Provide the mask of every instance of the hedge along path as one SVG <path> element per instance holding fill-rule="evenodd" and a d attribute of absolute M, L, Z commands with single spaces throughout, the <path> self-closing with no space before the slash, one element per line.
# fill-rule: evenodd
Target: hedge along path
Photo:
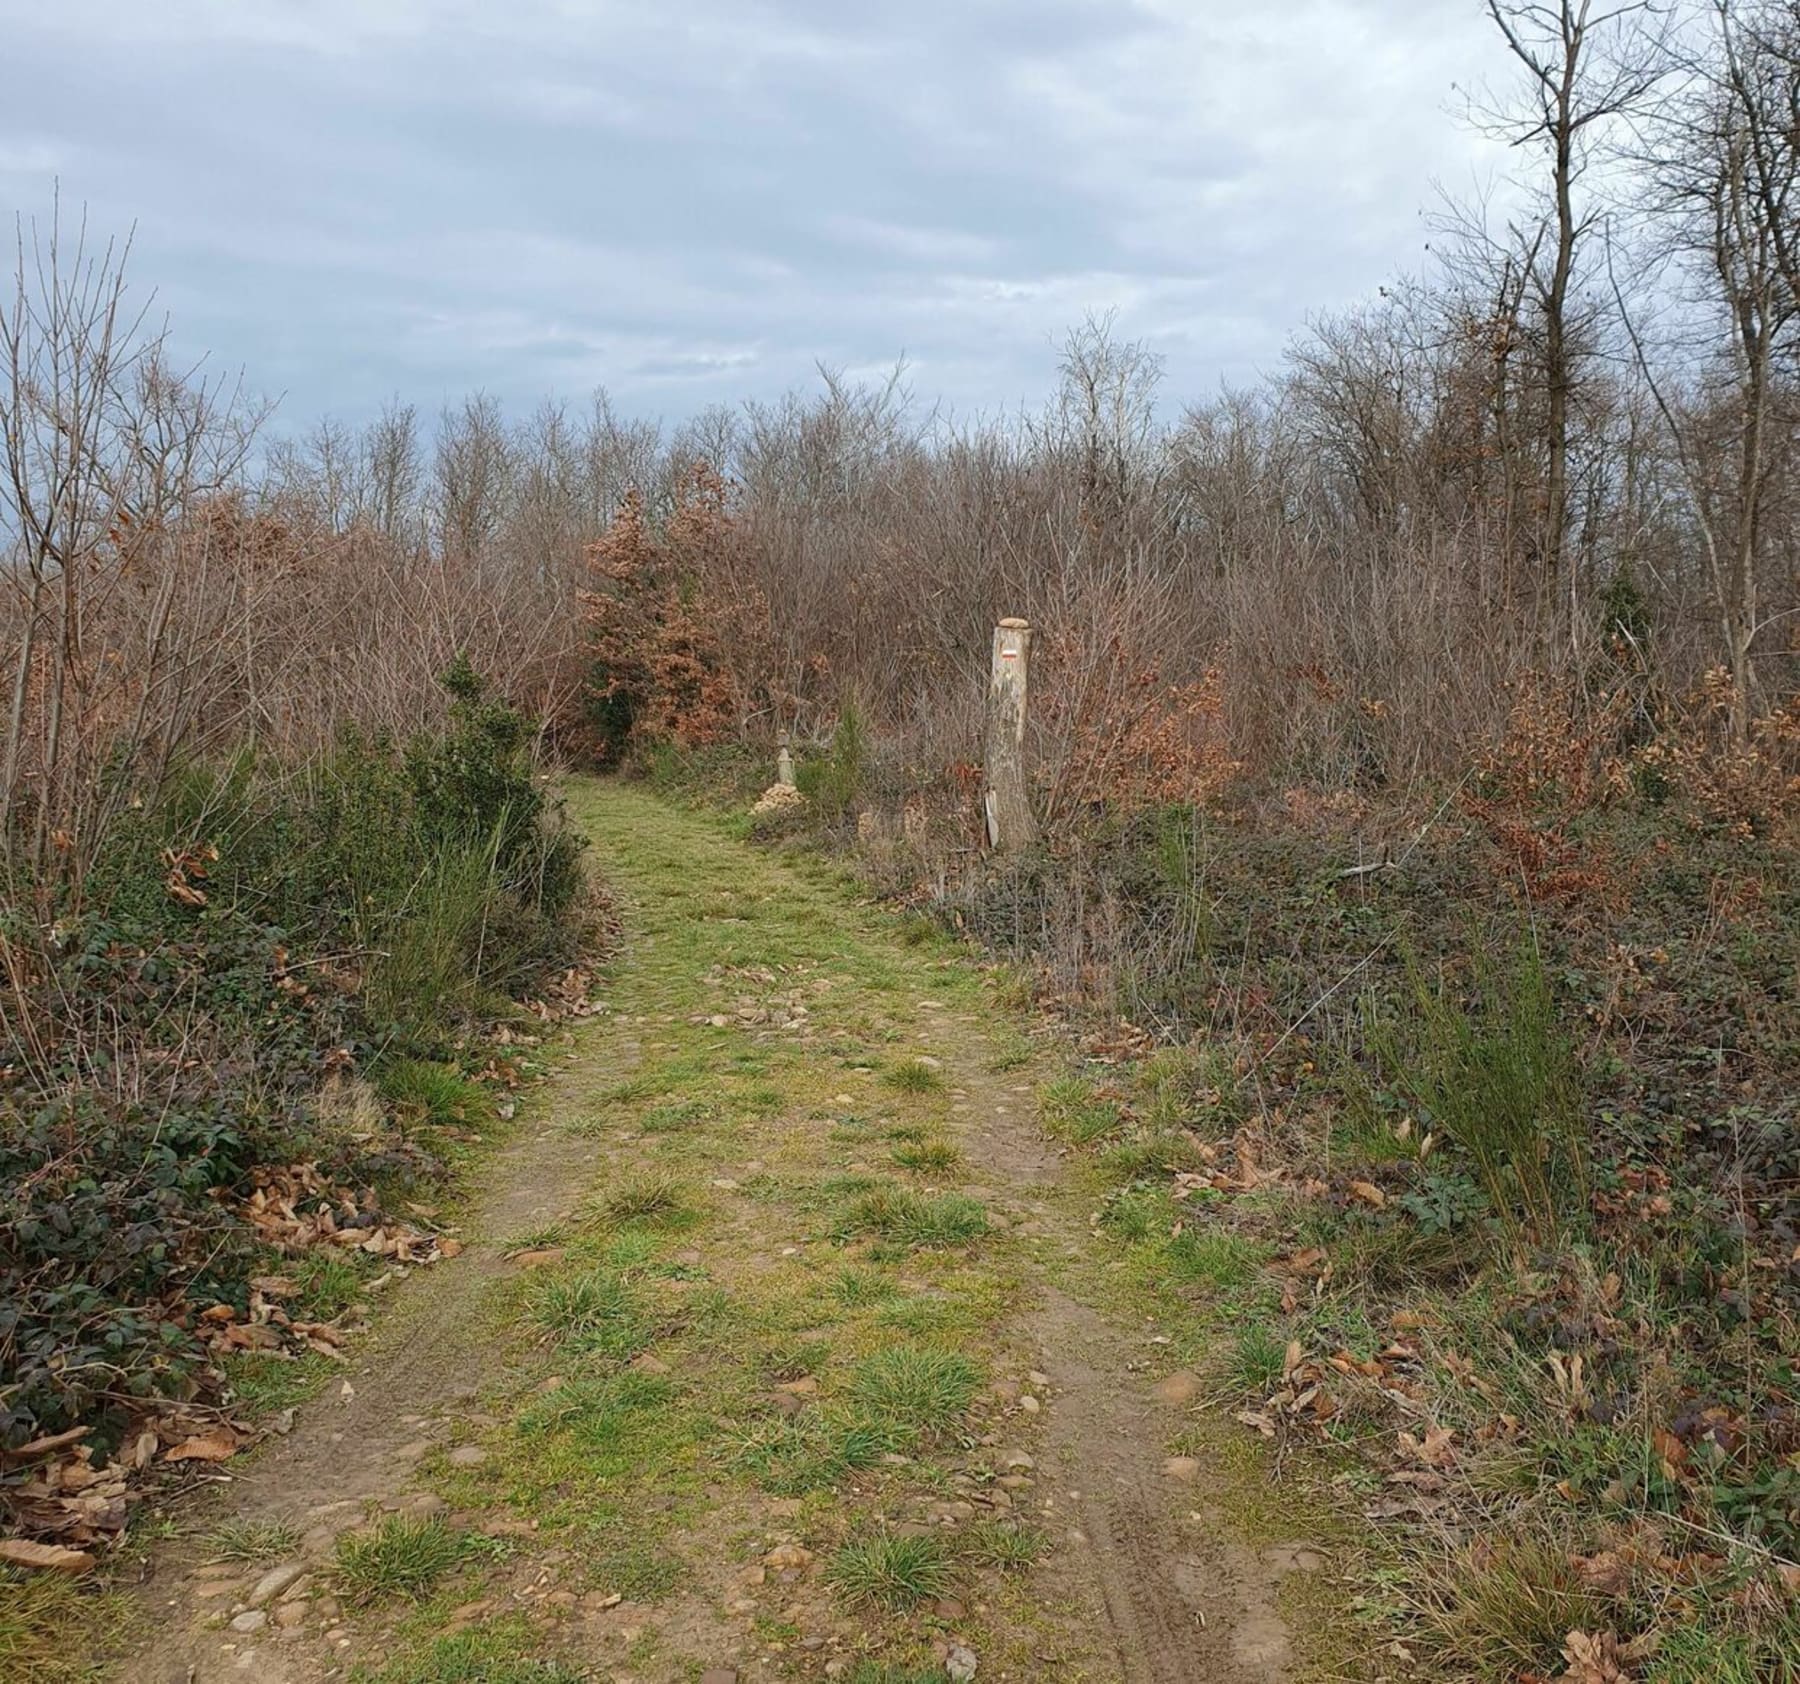
<path fill-rule="evenodd" d="M 491 1168 L 463 1257 L 408 1285 L 351 1367 L 238 1475 L 189 1543 L 162 1552 L 141 1591 L 151 1638 L 121 1669 L 128 1679 L 415 1684 L 848 1678 L 878 1684 L 958 1678 L 1245 1684 L 1300 1676 L 1294 1623 L 1321 1600 L 1322 1562 L 1260 1470 L 1203 1420 L 1192 1375 L 1167 1372 L 1169 1341 L 1108 1269 L 1091 1227 L 1092 1202 L 1038 1127 L 1035 1092 L 1045 1076 L 999 980 L 919 926 L 866 906 L 825 862 L 779 860 L 631 786 L 579 782 L 570 802 L 623 909 L 627 938 L 606 990 L 610 1012 L 576 1030 L 576 1051 Z M 252 1559 L 213 1560 L 223 1537 Z"/>

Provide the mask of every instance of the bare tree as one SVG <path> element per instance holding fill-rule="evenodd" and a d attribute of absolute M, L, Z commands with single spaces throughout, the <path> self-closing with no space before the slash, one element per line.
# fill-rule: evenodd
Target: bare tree
<path fill-rule="evenodd" d="M 1791 388 L 1800 312 L 1800 271 L 1793 268 L 1793 232 L 1800 196 L 1800 3 L 1774 0 L 1746 7 L 1735 0 L 1709 0 L 1705 32 L 1683 57 L 1681 90 L 1658 112 L 1652 127 L 1652 208 L 1660 235 L 1672 234 L 1698 280 L 1706 331 L 1692 360 L 1701 365 L 1683 393 L 1652 366 L 1639 327 L 1625 314 L 1639 361 L 1674 442 L 1707 564 L 1732 686 L 1731 727 L 1741 741 L 1761 696 L 1753 649 L 1759 632 L 1759 590 L 1778 428 L 1791 437 L 1796 419 Z"/>
<path fill-rule="evenodd" d="M 177 374 L 169 364 L 167 339 L 130 300 L 124 268 L 129 244 L 90 246 L 84 221 L 65 229 L 59 206 L 46 225 L 19 225 L 11 296 L 0 310 L 0 537 L 7 553 L 5 635 L 12 671 L 0 771 L 0 819 L 7 859 L 46 877 L 58 858 L 75 864 L 87 856 L 107 814 L 122 803 L 148 749 L 166 761 L 190 708 L 210 640 L 191 637 L 175 605 L 205 583 L 186 543 L 200 505 L 236 481 L 258 418 L 244 414 L 234 389 Z"/>
<path fill-rule="evenodd" d="M 1665 63 L 1652 24 L 1662 16 L 1652 0 L 1635 0 L 1604 10 L 1589 0 L 1487 0 L 1487 10 L 1524 74 L 1516 101 L 1489 106 L 1481 114 L 1493 130 L 1541 159 L 1541 172 L 1527 179 L 1542 206 L 1542 230 L 1522 226 L 1514 238 L 1542 326 L 1547 472 L 1538 550 L 1542 577 L 1553 598 L 1568 589 L 1573 631 L 1575 574 L 1565 566 L 1570 504 L 1571 408 L 1579 377 L 1583 311 L 1574 297 L 1584 245 L 1601 212 L 1582 185 L 1610 124 L 1635 112 L 1665 72 Z"/>
<path fill-rule="evenodd" d="M 1152 467 L 1156 393 L 1163 376 L 1163 360 L 1140 342 L 1118 338 L 1114 312 L 1087 316 L 1065 339 L 1059 364 L 1061 382 L 1053 419 L 1053 441 L 1077 456 L 1083 502 L 1093 512 L 1116 514 L 1127 506 Z"/>

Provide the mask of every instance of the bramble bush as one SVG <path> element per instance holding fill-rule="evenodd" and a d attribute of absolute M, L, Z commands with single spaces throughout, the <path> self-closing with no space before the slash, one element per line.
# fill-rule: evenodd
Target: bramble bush
<path fill-rule="evenodd" d="M 333 1076 L 444 1055 L 469 1019 L 578 953 L 584 934 L 581 848 L 534 769 L 528 725 L 460 661 L 444 678 L 452 699 L 446 724 L 403 745 L 352 732 L 312 763 L 291 768 L 246 751 L 220 765 L 188 765 L 113 830 L 74 902 L 40 931 L 15 896 L 6 918 L 10 986 L 0 1018 L 0 1446 L 88 1422 L 99 1450 L 110 1448 L 148 1398 L 193 1396 L 211 1382 L 193 1318 L 209 1302 L 242 1302 L 258 1251 L 230 1208 L 257 1167 L 316 1159 L 349 1182 L 441 1172 L 430 1141 L 364 1138 L 333 1123 L 320 1099 Z"/>

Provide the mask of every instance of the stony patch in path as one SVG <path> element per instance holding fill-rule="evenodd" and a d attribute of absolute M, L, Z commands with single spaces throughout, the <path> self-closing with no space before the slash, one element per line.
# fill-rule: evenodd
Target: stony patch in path
<path fill-rule="evenodd" d="M 579 785 L 572 802 L 625 909 L 627 946 L 607 984 L 608 1014 L 577 1031 L 573 1054 L 490 1169 L 464 1256 L 409 1285 L 342 1377 L 186 1521 L 190 1537 L 156 1554 L 139 1590 L 142 1636 L 119 1676 L 152 1684 L 361 1679 L 373 1684 L 648 1684 L 832 1678 L 867 1684 L 983 1679 L 1262 1684 L 1295 1671 L 1281 1581 L 1325 1564 L 1303 1539 L 1240 1536 L 1239 1512 L 1270 1505 L 1238 1460 L 1195 1453 L 1200 1384 L 1158 1368 L 1159 1344 L 1106 1286 L 1083 1195 L 1036 1124 L 1034 1056 L 994 981 L 948 947 L 864 906 L 825 865 L 778 861 L 630 787 Z"/>

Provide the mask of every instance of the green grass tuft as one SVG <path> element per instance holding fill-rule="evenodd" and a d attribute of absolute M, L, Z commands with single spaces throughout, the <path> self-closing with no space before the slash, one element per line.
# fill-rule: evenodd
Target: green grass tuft
<path fill-rule="evenodd" d="M 543 1636 L 523 1620 L 512 1619 L 431 1640 L 422 1652 L 386 1663 L 378 1672 L 366 1676 L 369 1684 L 585 1684 L 591 1675 L 557 1661 L 538 1658 L 531 1652 L 543 1644 Z"/>
<path fill-rule="evenodd" d="M 1416 964 L 1410 966 L 1411 992 L 1385 1019 L 1370 1002 L 1364 1010 L 1368 1044 L 1386 1078 L 1468 1157 L 1499 1221 L 1518 1240 L 1552 1241 L 1585 1206 L 1586 1165 L 1581 1124 L 1582 1083 L 1573 1043 L 1559 1023 L 1554 988 L 1536 947 L 1527 944 L 1508 959 L 1475 958 L 1473 1000 L 1443 977 L 1431 981 Z"/>
<path fill-rule="evenodd" d="M 258 1563 L 289 1555 L 298 1544 L 300 1535 L 297 1528 L 285 1522 L 244 1520 L 228 1520 L 217 1526 L 205 1541 L 209 1559 L 218 1562 L 236 1561 Z"/>
<path fill-rule="evenodd" d="M 1563 1542 L 1504 1535 L 1433 1568 L 1432 1605 L 1428 1614 L 1442 1660 L 1457 1676 L 1500 1680 L 1538 1672 L 1554 1676 L 1560 1668 L 1562 1643 L 1571 1630 L 1604 1631 L 1612 1624 L 1613 1612 L 1606 1598 L 1583 1581 Z"/>
<path fill-rule="evenodd" d="M 627 1279 L 614 1270 L 599 1267 L 584 1274 L 547 1280 L 537 1290 L 531 1312 L 544 1331 L 575 1352 L 595 1352 L 619 1359 L 635 1355 L 648 1341 L 649 1333 L 637 1294 Z"/>
<path fill-rule="evenodd" d="M 942 1176 L 956 1172 L 964 1164 L 964 1153 L 954 1142 L 939 1136 L 932 1136 L 913 1142 L 904 1142 L 893 1148 L 892 1159 L 896 1165 L 931 1176 Z"/>
<path fill-rule="evenodd" d="M 676 1226 L 692 1219 L 688 1187 L 678 1179 L 664 1175 L 650 1175 L 637 1178 L 606 1190 L 599 1203 L 608 1220 L 620 1223 L 632 1222 L 652 1226 Z"/>
<path fill-rule="evenodd" d="M 789 1417 L 769 1421 L 744 1437 L 732 1457 L 733 1464 L 749 1474 L 762 1488 L 780 1496 L 795 1496 L 834 1487 L 847 1473 L 873 1465 L 890 1446 L 881 1432 L 861 1422 L 833 1417 L 811 1406 Z"/>
<path fill-rule="evenodd" d="M 1053 1133 L 1077 1145 L 1089 1146 L 1121 1127 L 1123 1117 L 1117 1102 L 1097 1095 L 1085 1080 L 1077 1076 L 1069 1076 L 1047 1083 L 1040 1093 L 1040 1113 L 1045 1126 Z"/>
<path fill-rule="evenodd" d="M 407 1120 L 441 1126 L 466 1126 L 486 1119 L 491 1109 L 486 1091 L 451 1065 L 419 1059 L 404 1058 L 391 1061 L 380 1069 L 375 1080 L 379 1092 L 396 1107 L 403 1121 Z"/>
<path fill-rule="evenodd" d="M 1258 1399 L 1266 1398 L 1282 1380 L 1286 1365 L 1286 1345 L 1279 1333 L 1261 1321 L 1255 1321 L 1240 1329 L 1222 1364 L 1225 1379 L 1237 1392 Z"/>
<path fill-rule="evenodd" d="M 1007 1570 L 1024 1569 L 1039 1560 L 1049 1549 L 1049 1538 L 1040 1528 L 1024 1522 L 995 1520 L 982 1522 L 970 1527 L 963 1537 L 962 1548 L 966 1557 L 978 1565 Z"/>
<path fill-rule="evenodd" d="M 857 1365 L 850 1392 L 868 1421 L 900 1442 L 944 1433 L 966 1409 L 981 1384 L 982 1372 L 974 1362 L 957 1352 L 933 1348 L 898 1346 L 872 1355 Z"/>
<path fill-rule="evenodd" d="M 651 1107 L 638 1120 L 637 1126 L 642 1133 L 652 1135 L 680 1132 L 701 1124 L 711 1115 L 711 1107 L 701 1101 L 690 1098 L 671 1101 Z"/>
<path fill-rule="evenodd" d="M 420 1519 L 390 1515 L 371 1532 L 349 1534 L 338 1541 L 335 1563 L 335 1580 L 348 1601 L 365 1606 L 401 1598 L 417 1600 L 473 1553 L 473 1540 L 435 1517 Z"/>
<path fill-rule="evenodd" d="M 572 1379 L 535 1399 L 518 1417 L 519 1430 L 528 1437 L 564 1431 L 590 1449 L 617 1449 L 631 1434 L 641 1413 L 666 1410 L 677 1389 L 665 1378 L 628 1372 L 602 1378 Z"/>
<path fill-rule="evenodd" d="M 850 1266 L 840 1270 L 831 1283 L 830 1290 L 833 1298 L 849 1309 L 865 1308 L 889 1301 L 899 1295 L 899 1288 L 891 1278 L 874 1269 Z"/>
<path fill-rule="evenodd" d="M 937 1069 L 914 1057 L 891 1066 L 882 1072 L 881 1080 L 888 1086 L 902 1093 L 921 1094 L 938 1091 L 944 1086 L 943 1077 Z"/>
<path fill-rule="evenodd" d="M 913 1249 L 950 1249 L 971 1244 L 991 1231 L 982 1203 L 968 1195 L 949 1193 L 928 1199 L 905 1189 L 877 1189 L 858 1198 L 848 1212 L 847 1231 L 871 1233 Z"/>
<path fill-rule="evenodd" d="M 1172 1237 L 1163 1249 L 1170 1277 L 1180 1283 L 1201 1286 L 1225 1294 L 1242 1288 L 1257 1277 L 1263 1254 L 1256 1245 L 1224 1229 L 1191 1227 Z"/>
<path fill-rule="evenodd" d="M 952 1582 L 951 1560 L 942 1542 L 931 1536 L 904 1536 L 883 1532 L 845 1544 L 829 1563 L 828 1576 L 844 1601 L 852 1606 L 875 1606 L 902 1612 L 923 1601 L 944 1597 Z"/>

